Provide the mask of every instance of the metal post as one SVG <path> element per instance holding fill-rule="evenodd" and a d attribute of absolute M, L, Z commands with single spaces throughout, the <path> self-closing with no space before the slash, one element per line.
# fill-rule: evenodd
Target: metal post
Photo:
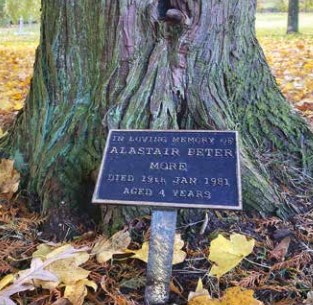
<path fill-rule="evenodd" d="M 149 253 L 147 269 L 147 277 L 145 293 L 145 305 L 160 305 L 168 302 L 170 281 L 172 272 L 172 267 L 173 251 L 177 217 L 177 209 L 173 210 L 154 210 L 152 213 L 151 234 L 149 246 Z"/>
<path fill-rule="evenodd" d="M 19 20 L 19 29 L 18 34 L 21 35 L 23 34 L 24 23 L 23 18 L 24 17 L 20 17 Z"/>

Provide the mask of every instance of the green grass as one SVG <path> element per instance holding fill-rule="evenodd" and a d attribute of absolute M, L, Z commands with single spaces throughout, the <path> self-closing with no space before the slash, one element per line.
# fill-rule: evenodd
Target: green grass
<path fill-rule="evenodd" d="M 256 16 L 256 31 L 258 36 L 282 36 L 286 34 L 287 24 L 287 13 L 258 13 Z M 299 18 L 299 30 L 301 34 L 306 35 L 313 35 L 313 13 L 300 13 Z"/>
<path fill-rule="evenodd" d="M 19 30 L 18 26 L 0 27 L 0 44 L 4 44 L 17 43 L 15 42 L 22 43 L 32 43 L 39 42 L 39 30 L 40 26 L 37 24 L 29 25 L 25 24 L 23 28 L 22 34 L 19 34 Z"/>

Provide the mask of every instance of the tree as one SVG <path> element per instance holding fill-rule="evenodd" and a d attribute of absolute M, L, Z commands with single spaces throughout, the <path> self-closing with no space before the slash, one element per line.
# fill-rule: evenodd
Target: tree
<path fill-rule="evenodd" d="M 7 21 L 4 8 L 5 4 L 5 0 L 0 0 L 0 26 L 2 26 L 6 25 L 8 21 Z"/>
<path fill-rule="evenodd" d="M 10 19 L 14 24 L 18 23 L 19 18 L 22 16 L 22 12 L 20 2 L 19 0 L 6 0 L 4 8 L 5 10 L 6 15 L 8 15 Z"/>
<path fill-rule="evenodd" d="M 23 3 L 23 18 L 29 22 L 36 21 L 40 20 L 40 16 L 41 2 L 40 0 L 24 0 Z"/>
<path fill-rule="evenodd" d="M 304 0 L 306 1 L 302 1 L 302 4 L 300 1 L 300 7 L 302 11 L 307 12 L 312 12 L 313 5 L 313 1 L 311 0 Z"/>
<path fill-rule="evenodd" d="M 6 0 L 5 3 L 5 11 L 6 13 L 14 24 L 18 23 L 19 19 L 22 17 L 24 20 L 29 21 L 35 21 L 39 20 L 40 16 L 40 0 Z"/>
<path fill-rule="evenodd" d="M 111 1 L 57 0 L 53 1 L 43 1 L 40 45 L 37 51 L 33 77 L 25 108 L 20 114 L 13 129 L 0 145 L 7 154 L 15 158 L 17 166 L 24 176 L 24 186 L 30 194 L 37 195 L 45 212 L 53 209 L 54 217 L 60 219 L 65 202 L 71 207 L 82 206 L 84 210 L 89 206 L 94 184 L 92 177 L 99 166 L 108 130 L 112 128 L 155 129 L 198 129 L 239 130 L 240 138 L 244 205 L 246 209 L 254 209 L 263 214 L 275 213 L 281 217 L 285 217 L 306 207 L 312 194 L 313 146 L 313 136 L 307 124 L 288 104 L 279 90 L 255 35 L 254 25 L 256 0 L 201 0 L 195 1 L 155 0 Z M 130 219 L 139 212 L 137 207 L 111 209 L 105 207 L 104 221 Z M 181 217 L 195 217 L 199 211 L 185 211 Z"/>
<path fill-rule="evenodd" d="M 299 0 L 289 0 L 288 9 L 288 19 L 287 30 L 287 34 L 294 33 L 298 33 L 299 31 Z"/>

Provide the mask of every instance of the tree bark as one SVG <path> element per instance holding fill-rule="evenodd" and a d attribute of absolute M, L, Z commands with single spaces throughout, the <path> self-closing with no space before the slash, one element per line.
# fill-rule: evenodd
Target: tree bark
<path fill-rule="evenodd" d="M 1 147 L 14 158 L 24 177 L 24 187 L 31 193 L 38 195 L 44 212 L 67 202 L 69 207 L 89 208 L 94 183 L 91 177 L 99 166 L 108 130 L 112 128 L 137 129 L 182 129 L 239 130 L 240 141 L 244 207 L 256 210 L 263 214 L 275 213 L 282 217 L 306 207 L 312 194 L 313 136 L 306 122 L 292 109 L 280 92 L 255 35 L 254 25 L 256 0 L 196 0 L 126 0 L 114 1 L 57 0 L 42 2 L 41 40 L 37 52 L 31 89 L 24 108 L 9 136 L 2 141 Z M 119 225 L 118 219 L 128 220 L 138 215 L 138 207 L 106 209 L 105 222 Z M 185 211 L 181 213 L 183 218 L 196 217 L 201 211 Z"/>
<path fill-rule="evenodd" d="M 289 0 L 288 9 L 288 19 L 287 30 L 287 34 L 298 33 L 299 31 L 299 0 Z"/>

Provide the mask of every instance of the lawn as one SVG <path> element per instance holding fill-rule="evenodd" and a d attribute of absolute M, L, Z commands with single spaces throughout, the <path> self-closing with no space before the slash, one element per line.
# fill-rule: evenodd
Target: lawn
<path fill-rule="evenodd" d="M 16 26 L 12 26 L 8 27 L 0 28 L 0 47 L 4 44 L 12 44 L 16 43 L 19 44 L 38 43 L 39 39 L 39 30 L 40 28 L 38 24 L 35 24 L 31 25 L 24 25 L 23 30 L 20 34 L 19 32 L 19 28 Z"/>
<path fill-rule="evenodd" d="M 283 36 L 286 34 L 287 22 L 287 13 L 258 13 L 256 16 L 256 31 L 258 36 Z M 313 13 L 300 13 L 299 18 L 299 30 L 301 34 L 306 35 L 313 35 Z"/>

